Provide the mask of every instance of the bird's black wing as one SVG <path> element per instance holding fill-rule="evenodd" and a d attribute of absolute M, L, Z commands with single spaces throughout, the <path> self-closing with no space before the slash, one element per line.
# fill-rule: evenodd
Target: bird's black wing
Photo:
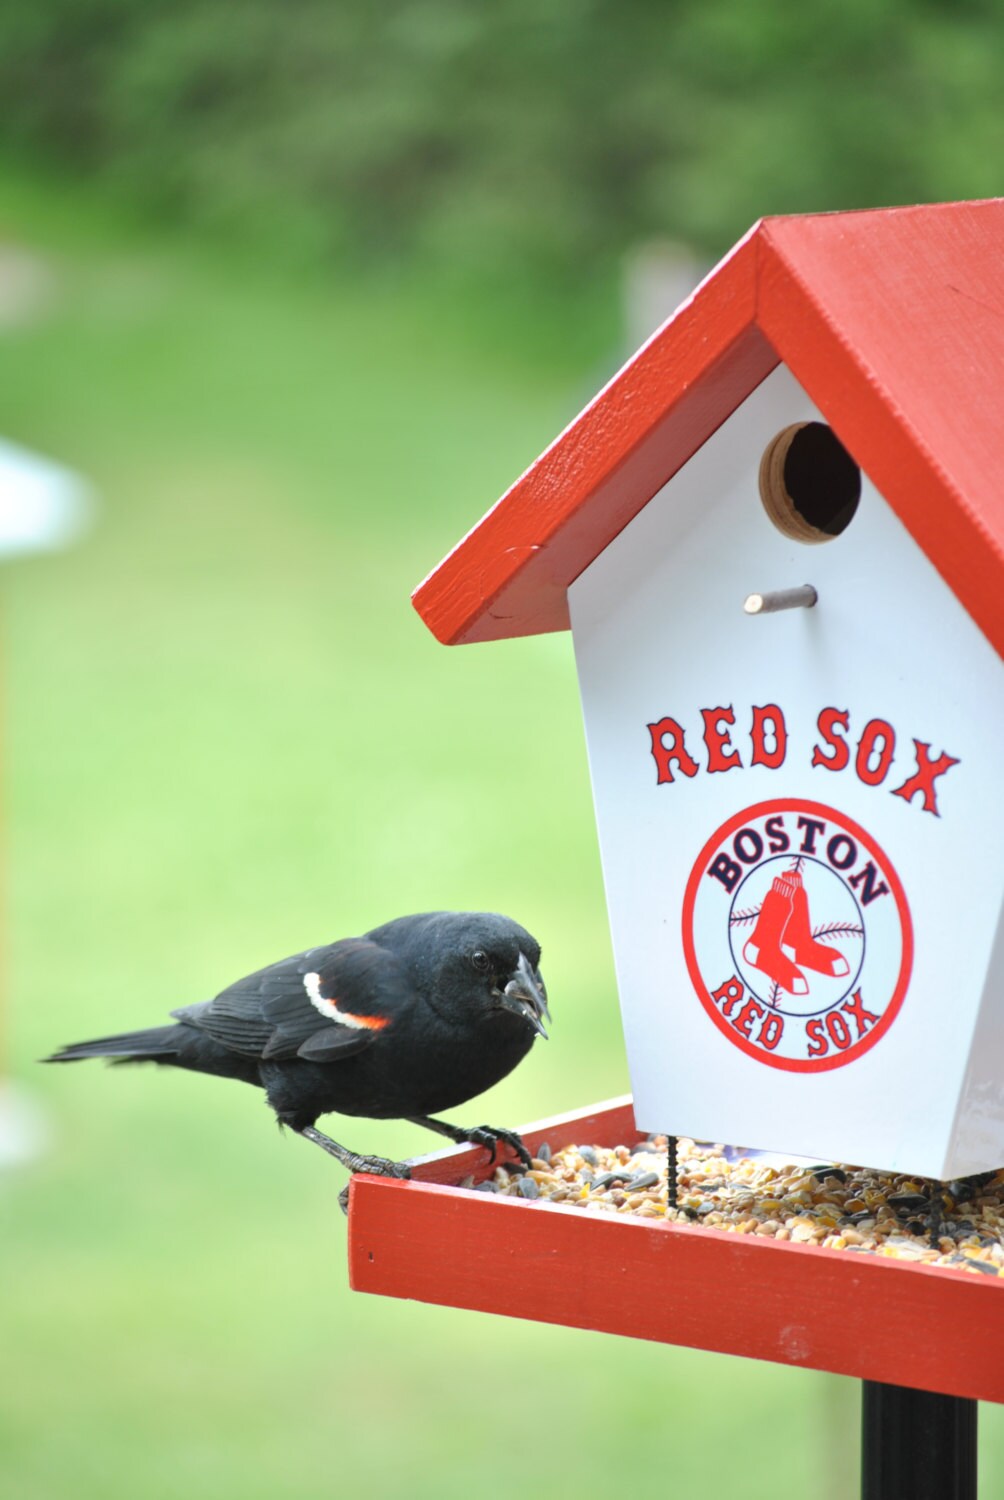
<path fill-rule="evenodd" d="M 406 975 L 395 957 L 368 939 L 352 939 L 300 953 L 236 981 L 212 1000 L 173 1011 L 178 1019 L 203 1031 L 230 1050 L 249 1056 L 276 1060 L 298 1056 L 317 1062 L 339 1061 L 367 1047 L 389 1026 L 409 995 Z"/>

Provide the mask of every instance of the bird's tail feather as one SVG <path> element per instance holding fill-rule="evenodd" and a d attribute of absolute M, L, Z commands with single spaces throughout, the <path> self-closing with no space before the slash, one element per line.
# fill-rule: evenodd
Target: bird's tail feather
<path fill-rule="evenodd" d="M 173 1025 L 116 1035 L 65 1046 L 43 1060 L 47 1062 L 66 1062 L 98 1057 L 108 1058 L 117 1063 L 161 1060 L 166 1061 L 179 1051 L 178 1034 L 181 1028 Z"/>

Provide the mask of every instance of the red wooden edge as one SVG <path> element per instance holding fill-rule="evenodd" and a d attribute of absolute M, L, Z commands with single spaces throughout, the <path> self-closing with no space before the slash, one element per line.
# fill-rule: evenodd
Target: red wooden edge
<path fill-rule="evenodd" d="M 971 1398 L 1004 1403 L 1004 1285 L 996 1278 L 861 1253 L 828 1250 L 695 1226 L 639 1219 L 460 1190 L 442 1184 L 488 1173 L 485 1151 L 462 1147 L 416 1161 L 411 1182 L 359 1175 L 352 1179 L 349 1219 L 349 1283 L 356 1290 L 654 1340 Z M 639 1139 L 629 1098 L 535 1124 L 521 1133 L 532 1151 L 546 1138 L 554 1149 L 573 1143 L 630 1144 Z"/>
<path fill-rule="evenodd" d="M 755 225 L 669 323 L 643 346 L 416 590 L 412 603 L 440 642 L 451 644 L 568 629 L 567 587 L 779 362 L 755 325 L 757 229 Z"/>
<path fill-rule="evenodd" d="M 1004 451 L 999 395 L 1004 364 L 1004 304 L 1001 287 L 1004 199 L 768 219 L 759 222 L 414 592 L 415 607 L 439 641 L 454 644 L 567 629 L 569 586 L 781 360 L 789 367 L 997 650 L 1004 655 L 1004 625 L 999 603 L 1004 573 L 1004 510 L 998 478 Z"/>

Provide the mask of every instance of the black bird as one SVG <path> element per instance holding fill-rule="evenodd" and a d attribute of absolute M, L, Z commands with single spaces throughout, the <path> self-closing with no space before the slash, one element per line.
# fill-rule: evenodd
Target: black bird
<path fill-rule="evenodd" d="M 363 935 L 300 953 L 241 978 L 212 999 L 175 1010 L 176 1024 L 69 1045 L 45 1060 L 58 1063 L 103 1056 L 117 1063 L 154 1062 L 261 1085 L 280 1123 L 316 1143 L 350 1169 L 407 1178 L 406 1165 L 350 1151 L 314 1128 L 318 1117 L 331 1111 L 370 1118 L 404 1118 L 456 1141 L 483 1145 L 493 1156 L 503 1141 L 529 1165 L 529 1153 L 516 1132 L 488 1126 L 464 1129 L 432 1116 L 476 1096 L 508 1074 L 528 1053 L 548 1014 L 537 941 L 516 922 L 497 914 L 438 912 L 398 918 Z"/>

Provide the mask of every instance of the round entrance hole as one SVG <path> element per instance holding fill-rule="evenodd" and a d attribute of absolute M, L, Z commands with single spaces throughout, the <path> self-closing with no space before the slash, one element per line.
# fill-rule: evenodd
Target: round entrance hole
<path fill-rule="evenodd" d="M 816 421 L 792 424 L 775 436 L 764 451 L 759 472 L 759 485 L 762 502 L 772 522 L 785 536 L 807 543 L 824 543 L 841 534 L 852 520 L 861 497 L 861 471 L 828 425 Z"/>

